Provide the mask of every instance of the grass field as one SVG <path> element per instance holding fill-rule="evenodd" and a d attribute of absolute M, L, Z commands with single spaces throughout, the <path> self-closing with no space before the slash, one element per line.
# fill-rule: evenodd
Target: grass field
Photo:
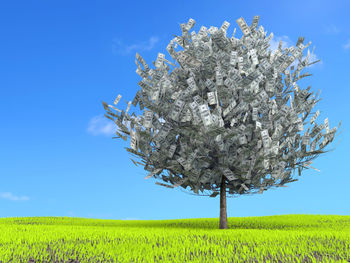
<path fill-rule="evenodd" d="M 63 217 L 0 218 L 0 263 L 41 262 L 173 262 L 312 262 L 350 262 L 350 216 L 322 215 L 282 215 L 276 216 L 228 218 L 228 229 L 224 230 L 218 229 L 220 219 L 204 218 L 199 219 L 159 220 L 151 220 L 147 221 L 139 220 L 126 221 L 120 220 L 105 220 Z"/>

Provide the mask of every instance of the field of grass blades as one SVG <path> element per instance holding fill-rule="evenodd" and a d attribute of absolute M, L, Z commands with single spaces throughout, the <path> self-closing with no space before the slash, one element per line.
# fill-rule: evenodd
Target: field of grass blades
<path fill-rule="evenodd" d="M 228 229 L 218 229 L 219 219 L 211 218 L 164 220 L 134 220 L 130 221 L 61 217 L 44 217 L 0 218 L 0 263 L 73 262 L 173 262 L 287 262 L 350 262 L 350 216 L 326 215 L 282 215 L 278 216 L 250 217 L 228 217 Z"/>

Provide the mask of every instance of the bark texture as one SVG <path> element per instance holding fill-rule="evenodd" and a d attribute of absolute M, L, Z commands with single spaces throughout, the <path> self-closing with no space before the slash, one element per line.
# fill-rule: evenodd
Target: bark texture
<path fill-rule="evenodd" d="M 226 188 L 225 179 L 223 175 L 222 178 L 220 190 L 220 218 L 219 229 L 227 229 L 227 215 L 226 196 Z"/>

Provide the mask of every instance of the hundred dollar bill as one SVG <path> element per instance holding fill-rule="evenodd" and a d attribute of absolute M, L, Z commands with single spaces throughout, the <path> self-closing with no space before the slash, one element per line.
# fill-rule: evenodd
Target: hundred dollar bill
<path fill-rule="evenodd" d="M 237 22 L 237 23 L 245 36 L 251 33 L 251 30 L 250 29 L 242 17 L 241 17 L 235 21 Z"/>

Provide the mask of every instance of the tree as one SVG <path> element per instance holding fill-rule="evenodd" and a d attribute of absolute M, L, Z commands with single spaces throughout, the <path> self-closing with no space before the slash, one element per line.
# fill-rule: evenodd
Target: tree
<path fill-rule="evenodd" d="M 136 73 L 144 79 L 137 84 L 142 88 L 137 93 L 132 103 L 135 108 L 138 102 L 141 110 L 145 109 L 142 116 L 129 115 L 130 101 L 125 112 L 103 102 L 102 103 L 107 112 L 106 117 L 114 121 L 121 130 L 115 133 L 126 142 L 128 134 L 131 139 L 131 148 L 125 147 L 128 152 L 141 158 L 143 163 L 131 159 L 135 165 L 140 164 L 151 173 L 144 178 L 155 177 L 171 184 L 155 183 L 170 188 L 179 186 L 185 189 L 189 186 L 194 193 L 198 195 L 198 191 L 209 190 L 212 198 L 220 194 L 220 229 L 227 229 L 226 194 L 255 194 L 258 189 L 260 193 L 272 187 L 281 187 L 298 180 L 292 178 L 291 172 L 298 168 L 299 177 L 303 169 L 314 168 L 310 166 L 313 159 L 326 152 L 321 150 L 333 140 L 337 127 L 329 130 L 328 117 L 324 124 L 317 125 L 315 121 L 321 112 L 314 113 L 310 122 L 313 126 L 311 132 L 309 127 L 302 137 L 298 132 L 303 131 L 306 119 L 317 102 L 315 97 L 311 98 L 310 86 L 304 90 L 300 89 L 296 81 L 311 74 L 300 75 L 300 71 L 305 67 L 317 62 L 308 63 L 310 52 L 302 62 L 302 51 L 311 44 L 303 45 L 304 37 L 299 37 L 295 47 L 282 49 L 282 41 L 274 54 L 267 51 L 273 32 L 267 37 L 262 26 L 257 30 L 259 16 L 254 16 L 252 24 L 249 28 L 243 18 L 236 20 L 243 33 L 242 39 L 234 38 L 235 28 L 231 40 L 225 36 L 229 23 L 225 21 L 220 29 L 213 27 L 209 27 L 210 38 L 204 25 L 198 33 L 188 31 L 196 24 L 192 18 L 186 24 L 181 24 L 182 36 L 175 36 L 166 49 L 174 60 L 175 64 L 165 59 L 165 54 L 158 53 L 157 61 L 153 63 L 156 69 L 150 69 L 141 56 L 136 52 Z M 300 62 L 292 75 L 288 67 L 294 71 L 293 62 L 297 57 Z M 175 41 L 175 48 L 179 46 L 185 50 L 176 52 L 173 46 Z M 170 67 L 166 63 L 173 65 L 173 71 L 168 75 Z M 120 93 L 114 103 L 116 106 L 121 97 Z M 111 109 L 118 111 L 120 115 L 113 113 Z M 315 144 L 324 136 L 322 143 Z M 282 82 L 283 74 L 286 89 Z M 161 174 L 165 170 L 169 175 Z M 317 135 L 312 143 L 309 141 Z M 290 96 L 293 90 L 294 99 Z M 290 99 L 290 106 L 286 105 Z"/>

